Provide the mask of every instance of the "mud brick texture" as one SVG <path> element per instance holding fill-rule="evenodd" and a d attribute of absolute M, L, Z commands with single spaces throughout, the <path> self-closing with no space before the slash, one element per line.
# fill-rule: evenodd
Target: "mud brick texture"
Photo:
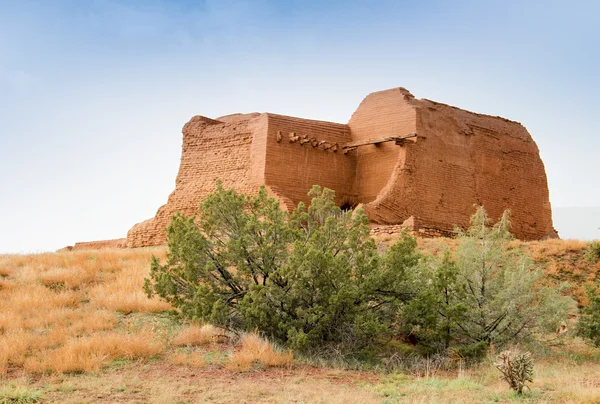
<path fill-rule="evenodd" d="M 512 231 L 516 237 L 526 240 L 558 237 L 553 225 L 545 170 L 536 144 L 522 124 L 499 117 L 479 114 L 424 99 L 417 99 L 404 87 L 371 93 L 363 100 L 347 124 L 311 120 L 268 113 L 235 114 L 213 119 L 196 115 L 183 128 L 183 142 L 181 162 L 174 190 L 153 218 L 135 225 L 127 234 L 126 246 L 130 248 L 166 244 L 166 227 L 174 213 L 196 214 L 200 201 L 215 189 L 217 179 L 226 187 L 247 193 L 255 193 L 264 184 L 271 195 L 279 199 L 284 209 L 291 210 L 300 202 L 309 203 L 307 192 L 315 184 L 335 190 L 338 205 L 348 208 L 364 206 L 375 232 L 397 231 L 404 226 L 419 235 L 440 236 L 451 234 L 455 226 L 466 227 L 477 205 L 483 205 L 493 220 L 497 219 L 505 209 L 511 209 Z M 391 141 L 345 149 L 344 144 L 405 135 L 415 131 L 418 136 L 398 143 Z"/>

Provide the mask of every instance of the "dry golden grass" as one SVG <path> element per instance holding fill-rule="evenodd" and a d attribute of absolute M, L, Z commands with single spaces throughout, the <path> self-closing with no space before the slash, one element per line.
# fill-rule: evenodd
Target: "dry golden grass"
<path fill-rule="evenodd" d="M 84 284 L 91 282 L 97 274 L 79 267 L 71 268 L 64 268 L 54 267 L 40 273 L 39 276 L 39 280 L 43 285 L 51 287 L 58 287 L 77 288 Z"/>
<path fill-rule="evenodd" d="M 171 340 L 171 345 L 178 346 L 198 346 L 213 342 L 219 342 L 228 337 L 225 331 L 221 329 L 208 324 L 202 326 L 192 325 L 182 328 L 178 334 Z"/>
<path fill-rule="evenodd" d="M 10 289 L 16 286 L 16 284 L 12 281 L 10 279 L 0 278 L 0 291 L 2 291 L 4 289 Z"/>
<path fill-rule="evenodd" d="M 534 252 L 538 251 L 547 256 L 556 256 L 563 255 L 568 252 L 578 252 L 586 249 L 589 243 L 584 241 L 568 239 L 569 240 L 554 239 L 549 240 L 539 241 L 534 241 L 527 243 L 529 251 Z"/>
<path fill-rule="evenodd" d="M 551 282 L 568 282 L 570 286 L 569 293 L 577 300 L 580 305 L 587 305 L 586 286 L 594 283 L 600 275 L 600 262 L 590 262 L 585 256 L 589 243 L 577 240 L 546 240 L 542 241 L 523 242 L 520 247 L 524 252 L 528 253 L 538 266 L 542 268 L 546 276 L 546 281 Z"/>
<path fill-rule="evenodd" d="M 167 303 L 145 297 L 140 287 L 149 270 L 149 260 L 152 253 L 164 254 L 164 250 L 107 250 L 105 251 L 67 252 L 28 255 L 0 255 L 0 267 L 3 275 L 0 279 L 0 301 L 2 305 L 0 312 L 0 374 L 5 373 L 10 367 L 19 368 L 34 372 L 54 371 L 59 372 L 94 370 L 116 358 L 135 358 L 152 356 L 162 351 L 164 345 L 154 342 L 154 335 L 146 329 L 128 330 L 127 334 L 108 332 L 118 325 L 117 311 L 158 311 L 171 309 Z"/>
<path fill-rule="evenodd" d="M 97 370 L 102 366 L 116 359 L 133 359 L 150 357 L 162 352 L 163 347 L 160 343 L 155 341 L 151 331 L 145 329 L 135 334 L 125 334 L 114 332 L 108 332 L 70 340 L 64 345 L 57 349 L 46 351 L 37 357 L 27 358 L 24 363 L 25 370 L 32 372 L 42 372 L 51 371 L 60 373 L 69 372 L 87 372 Z"/>
<path fill-rule="evenodd" d="M 10 276 L 12 272 L 12 271 L 5 267 L 1 266 L 0 267 L 0 278 Z"/>
<path fill-rule="evenodd" d="M 542 269 L 546 275 L 544 282 L 552 286 L 565 282 L 569 283 L 568 294 L 575 298 L 580 306 L 588 303 L 585 295 L 586 287 L 600 280 L 600 262 L 590 262 L 585 256 L 590 243 L 578 240 L 565 240 L 555 239 L 536 241 L 523 241 L 514 239 L 508 243 L 508 250 L 519 250 L 530 256 L 535 265 Z M 418 249 L 425 254 L 438 255 L 446 249 L 455 250 L 458 240 L 445 238 L 435 239 L 418 239 Z"/>
<path fill-rule="evenodd" d="M 448 372 L 429 378 L 404 375 L 385 376 L 370 373 L 337 371 L 291 366 L 293 359 L 291 352 L 281 352 L 255 334 L 244 335 L 238 346 L 231 346 L 223 331 L 210 326 L 189 325 L 182 328 L 167 314 L 143 313 L 171 309 L 167 304 L 147 299 L 141 290 L 143 279 L 148 274 L 150 254 L 164 255 L 164 250 L 105 250 L 80 252 L 66 252 L 28 256 L 0 256 L 0 383 L 28 373 L 50 372 L 64 375 L 32 378 L 32 388 L 43 389 L 50 402 L 126 402 L 149 402 L 163 393 L 164 401 L 233 402 L 245 400 L 255 402 L 419 402 L 426 403 L 479 402 L 568 402 L 600 403 L 600 352 L 570 337 L 549 358 L 536 358 L 534 381 L 524 400 L 516 397 L 498 377 L 498 373 L 489 362 L 456 375 Z M 592 264 L 583 258 L 585 244 L 552 240 L 548 242 L 511 242 L 511 248 L 539 251 L 538 263 L 552 280 L 576 280 L 571 293 L 582 293 L 584 285 L 600 274 L 600 263 Z M 445 244 L 453 248 L 455 240 L 419 240 L 420 248 L 433 253 L 442 251 Z M 223 367 L 236 372 L 270 368 L 261 373 L 249 372 L 237 374 L 235 384 Z M 208 382 L 200 389 L 189 381 L 199 373 Z M 121 359 L 142 359 L 157 356 L 160 360 L 122 364 Z M 113 363 L 110 371 L 73 376 L 68 374 L 93 372 Z"/>
<path fill-rule="evenodd" d="M 273 367 L 281 367 L 291 365 L 293 361 L 293 355 L 291 351 L 281 352 L 277 351 L 271 343 L 261 338 L 255 334 L 244 334 L 241 339 L 241 348 L 233 353 L 229 359 L 226 366 L 229 370 L 244 371 L 250 370 L 255 364 L 264 368 Z"/>
<path fill-rule="evenodd" d="M 121 312 L 128 313 L 135 311 L 142 312 L 161 312 L 171 309 L 171 305 L 157 298 L 148 299 L 142 288 L 144 279 L 148 274 L 148 267 L 137 266 L 131 268 L 127 271 L 121 271 L 117 273 L 103 282 L 92 287 L 89 291 L 90 302 L 93 306 Z"/>
<path fill-rule="evenodd" d="M 207 362 L 203 353 L 199 352 L 191 352 L 187 353 L 183 352 L 175 352 L 168 356 L 167 359 L 168 362 L 178 365 L 199 368 L 203 368 L 207 366 Z"/>

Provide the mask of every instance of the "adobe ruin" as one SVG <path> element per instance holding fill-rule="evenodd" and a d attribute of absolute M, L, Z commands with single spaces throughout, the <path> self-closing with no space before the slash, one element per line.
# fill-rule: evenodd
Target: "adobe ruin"
<path fill-rule="evenodd" d="M 492 218 L 497 219 L 507 207 L 512 210 L 512 231 L 516 237 L 526 240 L 557 237 L 552 221 L 546 175 L 537 146 L 528 132 L 521 124 L 503 118 L 479 114 L 424 99 L 417 99 L 403 87 L 368 94 L 346 125 L 267 113 L 236 114 L 213 119 L 195 115 L 183 128 L 182 156 L 175 189 L 153 218 L 135 225 L 127 234 L 127 247 L 138 247 L 166 244 L 165 230 L 174 212 L 196 215 L 200 200 L 215 190 L 215 183 L 219 178 L 225 187 L 248 193 L 256 192 L 262 184 L 280 200 L 283 207 L 291 211 L 300 201 L 308 203 L 307 191 L 315 184 L 334 189 L 339 206 L 363 205 L 376 232 L 384 225 L 393 228 L 408 227 L 419 235 L 448 235 L 455 226 L 467 226 L 475 204 L 484 206 Z"/>

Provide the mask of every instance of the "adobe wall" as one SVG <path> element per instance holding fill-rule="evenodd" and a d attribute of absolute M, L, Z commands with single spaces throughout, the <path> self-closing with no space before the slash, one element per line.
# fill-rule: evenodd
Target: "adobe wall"
<path fill-rule="evenodd" d="M 76 251 L 87 250 L 110 249 L 118 249 L 126 247 L 127 241 L 124 237 L 119 239 L 102 240 L 87 242 L 78 242 L 73 246 L 68 246 L 58 251 Z"/>
<path fill-rule="evenodd" d="M 494 220 L 508 207 L 512 210 L 513 233 L 522 240 L 557 236 L 553 226 L 545 171 L 536 144 L 522 125 L 502 118 L 478 114 L 426 100 L 418 100 L 406 89 L 396 88 L 369 94 L 361 103 L 347 125 L 271 114 L 235 114 L 213 119 L 197 116 L 184 126 L 181 163 L 174 190 L 154 218 L 135 225 L 127 234 L 127 247 L 136 247 L 165 244 L 165 229 L 175 211 L 194 216 L 201 200 L 215 189 L 215 183 L 219 178 L 225 187 L 246 193 L 255 193 L 260 185 L 266 185 L 270 195 L 278 197 L 283 208 L 291 210 L 301 201 L 308 203 L 307 191 L 316 184 L 336 190 L 337 204 L 363 205 L 373 225 L 401 225 L 423 235 L 448 235 L 454 225 L 467 226 L 475 204 L 483 205 Z M 406 134 L 416 131 L 417 137 L 398 145 L 393 142 L 363 145 L 347 153 L 343 151 L 344 144 Z"/>
<path fill-rule="evenodd" d="M 224 187 L 248 194 L 256 192 L 261 185 L 265 185 L 270 195 L 279 198 L 284 209 L 293 210 L 301 200 L 308 205 L 309 199 L 307 194 L 311 187 L 316 184 L 336 190 L 336 197 L 339 204 L 356 199 L 352 192 L 355 164 L 355 156 L 343 154 L 340 146 L 350 141 L 350 131 L 347 125 L 263 113 L 265 114 L 234 114 L 214 119 L 198 116 L 194 117 L 183 127 L 183 141 L 181 162 L 176 181 L 176 187 L 169 197 L 167 203 L 161 207 L 153 218 L 135 225 L 127 234 L 127 247 L 136 247 L 166 244 L 166 229 L 176 211 L 190 216 L 196 214 L 201 200 L 215 190 L 216 181 L 221 180 Z M 339 145 L 334 148 L 328 146 Z"/>
<path fill-rule="evenodd" d="M 174 213 L 179 212 L 188 215 L 195 215 L 201 200 L 215 190 L 216 181 L 221 180 L 224 187 L 247 193 L 255 192 L 258 188 L 257 176 L 252 174 L 252 169 L 257 169 L 256 164 L 251 164 L 251 147 L 255 132 L 266 132 L 266 117 L 257 114 L 243 115 L 238 114 L 214 120 L 200 116 L 193 117 L 183 128 L 182 156 L 175 189 L 169 196 L 167 203 L 161 207 L 153 218 L 137 224 L 127 234 L 127 244 L 129 248 L 166 244 L 166 229 Z M 260 155 L 256 158 L 261 159 Z"/>
<path fill-rule="evenodd" d="M 348 124 L 352 132 L 352 141 L 363 141 L 385 137 L 394 136 L 415 132 L 415 109 L 404 99 L 411 94 L 401 88 L 377 92 L 369 94 L 361 103 L 352 116 Z M 387 183 L 388 183 L 398 164 L 402 165 L 406 149 L 397 146 L 392 141 L 375 145 L 362 146 L 356 150 L 357 161 L 356 176 L 354 183 L 354 188 L 360 199 L 361 204 L 374 201 Z"/>
<path fill-rule="evenodd" d="M 409 151 L 409 163 L 413 168 L 411 175 L 415 183 L 420 185 L 414 189 L 418 203 L 414 215 L 431 227 L 451 230 L 452 223 L 463 227 L 468 225 L 470 215 L 474 212 L 473 204 L 483 205 L 492 219 L 497 220 L 505 209 L 511 209 L 512 232 L 516 237 L 526 240 L 557 236 L 553 227 L 545 169 L 536 144 L 526 129 L 519 123 L 502 118 L 474 113 L 427 100 L 419 100 L 415 102 L 417 109 L 417 130 L 420 139 Z"/>
<path fill-rule="evenodd" d="M 291 210 L 301 201 L 308 205 L 310 201 L 307 194 L 313 185 L 318 185 L 332 189 L 336 191 L 336 201 L 340 206 L 346 203 L 352 204 L 356 202 L 356 195 L 351 191 L 356 168 L 356 155 L 346 155 L 341 151 L 341 146 L 351 141 L 350 130 L 347 125 L 321 121 L 296 118 L 273 114 L 265 114 L 268 118 L 268 131 L 266 136 L 264 182 L 272 192 L 287 198 L 292 202 Z M 334 148 L 335 143 L 339 146 Z"/>
<path fill-rule="evenodd" d="M 357 160 L 356 175 L 353 186 L 360 203 L 365 203 L 364 207 L 371 221 L 383 223 L 401 223 L 409 216 L 407 207 L 411 205 L 404 202 L 381 200 L 386 194 L 386 188 L 393 182 L 398 186 L 402 180 L 401 172 L 404 169 L 407 147 L 399 147 L 392 142 L 380 143 L 382 144 L 362 146 L 355 151 Z M 413 97 L 408 91 L 402 88 L 390 89 L 369 94 L 361 103 L 351 118 L 348 124 L 351 130 L 353 141 L 363 141 L 392 136 L 399 136 L 416 131 L 416 109 L 406 100 Z"/>
<path fill-rule="evenodd" d="M 405 96 L 400 100 L 397 89 L 377 93 L 379 101 L 387 99 L 389 104 L 402 103 L 407 104 L 405 110 L 396 106 L 398 115 L 406 114 L 415 119 L 416 142 L 403 146 L 388 182 L 381 190 L 374 201 L 365 206 L 371 221 L 382 224 L 404 224 L 417 232 L 423 230 L 430 234 L 433 228 L 443 232 L 452 231 L 454 226 L 467 227 L 475 205 L 483 205 L 492 219 L 498 219 L 505 209 L 511 209 L 514 236 L 525 240 L 557 236 L 552 224 L 551 210 L 544 166 L 539 156 L 539 150 L 528 132 L 521 124 L 502 118 L 468 112 L 457 108 L 427 100 L 416 100 L 407 90 L 399 89 Z M 369 101 L 368 96 L 362 104 Z"/>

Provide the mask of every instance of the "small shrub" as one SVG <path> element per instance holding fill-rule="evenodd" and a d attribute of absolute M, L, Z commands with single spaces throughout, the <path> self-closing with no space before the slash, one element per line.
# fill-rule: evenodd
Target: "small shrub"
<path fill-rule="evenodd" d="M 498 362 L 494 364 L 498 370 L 502 373 L 502 379 L 506 381 L 509 384 L 510 388 L 520 395 L 522 394 L 526 382 L 533 382 L 533 361 L 529 352 L 515 354 L 512 352 L 507 350 L 498 355 Z"/>
<path fill-rule="evenodd" d="M 480 360 L 484 357 L 490 345 L 501 346 L 513 343 L 520 339 L 530 339 L 538 331 L 551 331 L 574 310 L 575 306 L 572 299 L 561 294 L 562 289 L 546 287 L 540 282 L 543 276 L 542 272 L 534 266 L 530 259 L 519 251 L 510 248 L 512 239 L 510 232 L 509 211 L 505 212 L 496 225 L 490 226 L 490 219 L 483 207 L 479 207 L 471 219 L 471 226 L 465 231 L 458 231 L 457 246 L 454 252 L 448 251 L 439 256 L 430 258 L 418 270 L 421 274 L 412 285 L 417 296 L 403 307 L 402 319 L 405 324 L 405 332 L 419 344 L 421 351 L 427 354 L 450 349 L 457 356 L 469 362 Z"/>
<path fill-rule="evenodd" d="M 587 295 L 590 304 L 581 310 L 581 315 L 578 322 L 578 334 L 590 342 L 596 347 L 600 347 L 600 295 L 597 288 L 588 288 Z"/>
<path fill-rule="evenodd" d="M 594 263 L 600 261 L 600 241 L 594 241 L 589 244 L 585 255 L 586 259 Z"/>

